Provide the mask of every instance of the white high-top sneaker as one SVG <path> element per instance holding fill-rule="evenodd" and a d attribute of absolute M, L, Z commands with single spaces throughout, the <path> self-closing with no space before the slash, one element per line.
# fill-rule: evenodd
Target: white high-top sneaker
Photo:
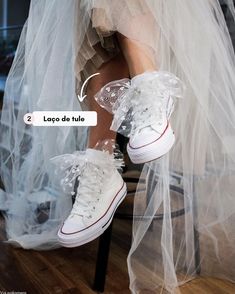
<path fill-rule="evenodd" d="M 170 87 L 159 89 L 157 83 L 155 83 L 154 73 L 145 73 L 135 77 L 131 80 L 131 84 L 135 89 L 137 95 L 141 96 L 137 103 L 134 104 L 132 110 L 133 115 L 132 118 L 132 128 L 129 142 L 127 146 L 127 152 L 132 162 L 137 164 L 151 161 L 159 158 L 168 153 L 173 146 L 175 141 L 175 136 L 170 123 L 170 117 L 174 109 L 174 103 Z M 167 74 L 171 79 L 173 84 L 178 82 L 168 73 L 164 73 L 167 79 Z M 150 99 L 153 101 L 149 103 Z"/>
<path fill-rule="evenodd" d="M 170 151 L 175 141 L 175 137 L 170 122 L 170 117 L 174 109 L 174 97 L 179 98 L 183 96 L 183 84 L 174 74 L 162 71 L 146 72 L 135 77 L 130 80 L 126 79 L 111 82 L 102 88 L 95 96 L 96 101 L 104 108 L 115 115 L 112 122 L 111 129 L 120 133 L 130 138 L 127 148 L 128 155 L 133 163 L 143 163 L 157 159 Z"/>
<path fill-rule="evenodd" d="M 126 195 L 126 185 L 117 169 L 115 162 L 114 156 L 108 153 L 93 149 L 87 149 L 85 155 L 85 160 L 80 172 L 79 183 L 74 204 L 71 212 L 61 227 L 58 233 L 58 237 L 60 244 L 66 247 L 74 247 L 82 245 L 91 241 L 98 237 L 107 229 L 111 222 L 116 209 L 124 199 Z"/>

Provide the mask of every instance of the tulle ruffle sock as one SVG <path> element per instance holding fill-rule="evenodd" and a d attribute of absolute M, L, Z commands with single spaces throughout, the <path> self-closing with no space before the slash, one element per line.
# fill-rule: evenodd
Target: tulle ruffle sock
<path fill-rule="evenodd" d="M 104 86 L 95 96 L 95 99 L 99 105 L 114 115 L 113 121 L 110 129 L 114 131 L 118 132 L 127 137 L 129 137 L 134 134 L 137 130 L 149 125 L 154 124 L 158 118 L 159 114 L 163 111 L 163 100 L 169 101 L 169 98 L 173 98 L 175 103 L 175 98 L 182 98 L 183 96 L 184 85 L 175 75 L 169 72 L 161 71 L 157 72 L 146 72 L 131 79 L 124 79 L 113 81 Z M 173 102 L 166 116 L 169 118 L 173 110 L 174 104 Z M 143 121 L 141 117 L 145 116 L 146 109 L 148 110 L 147 119 Z"/>

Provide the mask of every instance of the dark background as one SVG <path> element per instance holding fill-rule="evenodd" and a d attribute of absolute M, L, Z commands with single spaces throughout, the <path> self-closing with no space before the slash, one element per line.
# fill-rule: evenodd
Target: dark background
<path fill-rule="evenodd" d="M 22 25 L 25 21 L 27 17 L 29 8 L 30 0 L 0 0 L 0 27 L 4 27 L 16 25 Z"/>
<path fill-rule="evenodd" d="M 6 78 L 12 63 L 22 27 L 26 20 L 28 15 L 30 0 L 0 0 L 0 100 L 0 106 L 1 108 L 3 93 L 4 93 L 4 89 Z"/>

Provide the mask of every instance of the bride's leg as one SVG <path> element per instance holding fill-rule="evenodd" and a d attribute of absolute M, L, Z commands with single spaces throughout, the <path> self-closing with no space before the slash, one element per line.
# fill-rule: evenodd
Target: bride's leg
<path fill-rule="evenodd" d="M 112 143 L 104 146 L 101 144 L 96 148 L 97 143 L 101 143 L 101 141 L 109 139 L 115 139 L 116 133 L 109 130 L 113 116 L 100 107 L 95 100 L 94 97 L 101 88 L 111 81 L 124 78 L 129 77 L 128 67 L 123 56 L 120 55 L 103 64 L 97 71 L 101 74 L 92 78 L 89 82 L 86 93 L 90 110 L 98 112 L 98 125 L 90 128 L 90 132 L 88 140 L 88 150 L 86 150 L 86 164 L 84 164 L 84 158 L 77 157 L 79 161 L 81 158 L 81 165 L 77 163 L 80 170 L 78 185 L 74 190 L 75 200 L 71 211 L 69 215 L 63 223 L 58 232 L 58 239 L 61 245 L 67 247 L 73 247 L 80 246 L 93 240 L 100 236 L 104 231 L 109 226 L 117 206 L 124 200 L 126 193 L 126 186 L 121 175 L 116 167 L 123 165 L 122 158 L 116 159 L 112 153 L 113 149 Z M 111 152 L 108 154 L 103 150 Z"/>
<path fill-rule="evenodd" d="M 144 45 L 139 42 L 130 40 L 130 39 L 119 33 L 117 33 L 118 41 L 127 62 L 131 78 L 132 77 L 142 73 L 146 71 L 152 71 L 157 70 L 157 66 L 156 62 L 153 57 L 153 52 L 152 54 L 151 49 Z"/>
<path fill-rule="evenodd" d="M 106 139 L 115 139 L 117 134 L 109 129 L 112 121 L 112 115 L 105 110 L 99 106 L 93 98 L 96 93 L 106 84 L 114 80 L 116 80 L 129 77 L 129 73 L 128 66 L 126 62 L 124 57 L 120 54 L 106 63 L 104 63 L 98 71 L 100 75 L 93 77 L 89 82 L 87 89 L 87 94 L 89 101 L 90 110 L 97 112 L 98 121 L 96 126 L 90 128 L 88 143 L 88 148 L 94 148 L 97 142 Z"/>
<path fill-rule="evenodd" d="M 169 73 L 159 71 L 158 63 L 156 59 L 156 54 L 153 53 L 151 47 L 143 44 L 142 42 L 130 39 L 119 33 L 117 34 L 118 40 L 129 69 L 131 80 L 131 85 L 135 90 L 134 94 L 130 90 L 130 96 L 126 95 L 126 104 L 129 105 L 132 116 L 131 127 L 129 135 L 130 137 L 127 147 L 127 151 L 130 158 L 133 163 L 143 163 L 157 159 L 169 152 L 175 141 L 175 137 L 169 120 L 174 108 L 174 101 L 172 96 L 168 94 L 171 89 L 168 83 L 168 79 L 176 87 L 179 83 L 176 76 Z M 159 91 L 159 79 L 162 79 L 162 82 L 165 86 L 166 91 Z M 113 119 L 120 120 L 118 116 Z M 116 125 L 121 122 L 116 120 Z M 133 103 L 135 98 L 137 102 Z M 130 104 L 128 100 L 131 99 Z"/>

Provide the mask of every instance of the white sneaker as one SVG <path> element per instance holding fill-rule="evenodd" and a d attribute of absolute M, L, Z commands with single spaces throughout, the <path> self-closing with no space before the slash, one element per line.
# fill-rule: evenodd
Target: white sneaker
<path fill-rule="evenodd" d="M 133 88 L 134 87 L 141 97 L 138 101 L 139 103 L 133 106 L 132 129 L 129 142 L 127 146 L 127 152 L 132 162 L 138 164 L 148 162 L 159 158 L 168 153 L 173 146 L 175 141 L 175 136 L 170 124 L 169 120 L 174 108 L 174 101 L 169 91 L 157 91 L 157 95 L 155 94 L 154 87 L 154 73 L 144 73 L 133 78 L 131 82 Z M 145 103 L 148 99 L 152 99 L 152 104 Z M 176 81 L 173 78 L 172 81 Z"/>
<path fill-rule="evenodd" d="M 108 111 L 114 114 L 111 130 L 118 132 L 130 138 L 129 143 L 127 147 L 127 151 L 132 162 L 139 164 L 154 160 L 169 152 L 175 141 L 175 137 L 169 121 L 174 108 L 174 98 L 179 98 L 183 97 L 183 92 L 184 86 L 180 80 L 172 73 L 163 71 L 157 71 L 153 72 L 146 72 L 135 77 L 130 80 L 126 79 L 111 82 L 104 86 L 95 96 L 97 103 Z"/>
<path fill-rule="evenodd" d="M 64 222 L 58 233 L 58 237 L 60 244 L 66 247 L 74 247 L 82 245 L 91 241 L 98 237 L 107 229 L 111 222 L 116 209 L 124 199 L 126 195 L 126 185 L 117 169 L 118 163 L 115 162 L 114 156 L 106 152 L 99 151 L 94 149 L 87 149 L 85 154 L 86 159 L 80 174 L 76 197 L 71 213 Z"/>

